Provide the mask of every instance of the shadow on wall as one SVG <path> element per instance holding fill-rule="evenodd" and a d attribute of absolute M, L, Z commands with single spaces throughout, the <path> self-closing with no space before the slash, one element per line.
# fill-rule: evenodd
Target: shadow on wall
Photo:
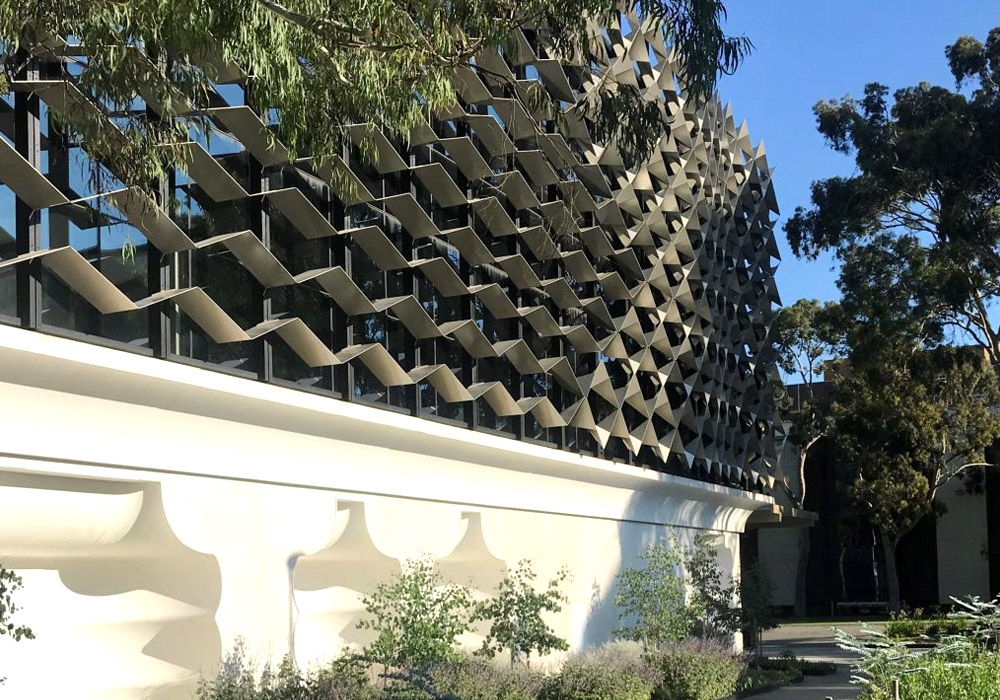
<path fill-rule="evenodd" d="M 593 580 L 591 605 L 582 636 L 582 646 L 587 647 L 599 645 L 611 640 L 611 632 L 621 626 L 618 609 L 614 602 L 618 589 L 618 576 L 627 568 L 644 566 L 639 557 L 648 547 L 669 542 L 672 534 L 681 546 L 690 545 L 701 530 L 729 529 L 733 524 L 719 519 L 720 509 L 707 503 L 665 496 L 654 491 L 636 492 L 631 498 L 621 520 L 618 524 L 619 563 L 613 575 L 605 581 Z M 716 543 L 722 570 L 735 574 L 738 568 L 738 535 L 720 533 L 723 542 Z M 657 525 L 657 520 L 686 524 L 675 526 Z M 726 508 L 720 512 L 725 516 Z"/>
<path fill-rule="evenodd" d="M 374 631 L 357 629 L 357 624 L 364 616 L 361 596 L 401 572 L 401 562 L 425 552 L 432 556 L 433 539 L 428 537 L 426 549 L 412 544 L 408 551 L 387 553 L 385 544 L 380 548 L 373 539 L 373 524 L 376 532 L 381 528 L 372 522 L 368 512 L 372 505 L 359 501 L 338 501 L 334 531 L 327 546 L 320 551 L 298 558 L 292 565 L 292 624 L 293 654 L 302 663 L 330 657 L 350 645 L 363 646 L 373 639 Z M 468 586 L 481 595 L 489 594 L 508 571 L 505 562 L 491 553 L 485 541 L 480 513 L 447 509 L 443 517 L 452 520 L 451 527 L 445 522 L 445 529 L 453 529 L 446 546 L 453 544 L 448 552 L 435 558 L 438 569 L 446 580 Z"/>
<path fill-rule="evenodd" d="M 12 697 L 76 697 L 81 688 L 99 690 L 110 696 L 131 695 L 158 700 L 189 699 L 201 671 L 216 664 L 222 649 L 214 617 L 221 590 L 220 570 L 214 557 L 188 549 L 173 534 L 165 518 L 159 484 L 82 479 L 0 471 L 0 557 L 6 567 L 18 570 L 26 583 L 19 602 L 38 639 L 10 646 L 4 653 L 4 671 L 9 676 L 5 689 Z M 55 674 L 52 659 L 60 659 Z M 44 614 L 32 615 L 32 610 L 45 610 Z"/>
<path fill-rule="evenodd" d="M 247 641 L 257 653 L 274 644 L 279 656 L 289 649 L 302 664 L 331 658 L 349 645 L 366 645 L 374 632 L 356 629 L 364 613 L 361 596 L 399 572 L 405 559 L 428 555 L 446 579 L 472 588 L 476 597 L 487 597 L 518 559 L 531 560 L 541 586 L 566 564 L 575 576 L 568 584 L 569 605 L 551 622 L 575 648 L 606 642 L 620 622 L 614 603 L 616 574 L 635 564 L 646 546 L 668 540 L 671 529 L 654 523 L 672 522 L 736 532 L 739 511 L 681 497 L 665 488 L 633 493 L 621 521 L 537 512 L 485 508 L 477 512 L 450 505 L 383 498 L 344 501 L 327 492 L 313 494 L 268 486 L 219 491 L 231 498 L 228 511 L 216 500 L 220 494 L 184 488 L 168 494 L 169 511 L 187 528 L 173 532 L 168 521 L 159 484 L 0 472 L 0 559 L 26 579 L 19 603 L 39 639 L 11 645 L 2 662 L 11 697 L 79 697 L 82 691 L 94 696 L 189 700 L 200 675 L 212 676 L 223 651 L 223 635 L 247 629 L 259 632 Z M 224 537 L 200 539 L 220 543 L 210 556 L 184 546 L 217 520 L 197 517 L 207 507 L 229 527 Z M 723 548 L 735 568 L 737 535 L 725 534 Z M 460 640 L 471 648 L 481 645 L 485 625 Z M 689 543 L 699 530 L 676 528 L 678 539 Z M 250 618 L 262 611 L 276 611 L 261 623 Z M 51 672 L 51 659 L 60 659 L 58 675 Z M 240 513 L 245 530 L 231 527 Z"/>

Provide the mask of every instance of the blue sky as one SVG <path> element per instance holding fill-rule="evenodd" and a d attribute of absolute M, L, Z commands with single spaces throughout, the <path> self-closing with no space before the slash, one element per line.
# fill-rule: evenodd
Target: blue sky
<path fill-rule="evenodd" d="M 737 124 L 745 118 L 755 144 L 763 138 L 775 176 L 776 193 L 782 214 L 776 227 L 782 258 L 777 275 L 782 302 L 788 305 L 801 298 L 837 299 L 835 261 L 829 257 L 813 261 L 797 261 L 788 248 L 780 227 L 797 206 L 808 206 L 810 182 L 833 175 L 852 173 L 853 161 L 828 149 L 816 131 L 811 107 L 820 99 L 862 94 L 866 82 L 881 82 L 893 89 L 926 81 L 951 87 L 953 83 L 944 55 L 944 47 L 961 35 L 972 34 L 983 40 L 991 27 L 1000 25 L 1000 0 L 771 0 L 728 0 L 728 33 L 748 35 L 757 47 L 737 73 L 721 80 L 722 99 L 732 103 Z"/>

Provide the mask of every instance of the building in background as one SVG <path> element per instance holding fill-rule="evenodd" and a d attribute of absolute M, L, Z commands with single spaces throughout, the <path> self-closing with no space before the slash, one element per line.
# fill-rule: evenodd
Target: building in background
<path fill-rule="evenodd" d="M 940 501 L 946 510 L 940 517 L 928 516 L 901 541 L 897 559 L 902 601 L 910 609 L 950 604 L 950 598 L 974 595 L 986 600 L 1000 594 L 1000 476 L 993 470 L 970 473 L 966 479 L 955 479 L 940 490 Z M 834 615 L 885 614 L 887 597 L 882 548 L 871 525 L 853 506 L 846 491 L 853 477 L 851 465 L 838 459 L 836 444 L 831 440 L 823 440 L 814 447 L 806 466 L 807 487 L 805 509 L 818 517 L 811 529 L 807 581 L 807 606 L 810 615 L 827 616 Z M 747 556 L 759 556 L 774 585 L 774 604 L 787 615 L 793 614 L 798 557 L 798 533 L 793 530 L 762 529 L 751 534 Z M 789 442 L 781 453 L 782 472 L 797 487 L 798 453 Z M 814 384 L 816 397 L 829 401 L 832 395 L 830 382 Z M 783 494 L 774 494 L 779 503 L 786 500 Z M 786 388 L 794 396 L 797 384 Z"/>
<path fill-rule="evenodd" d="M 618 621 L 611 602 L 616 573 L 674 527 L 683 539 L 712 530 L 726 570 L 738 572 L 740 532 L 782 516 L 770 493 L 774 464 L 771 325 L 775 304 L 774 193 L 766 156 L 720 102 L 688 103 L 659 34 L 624 25 L 610 28 L 604 67 L 634 82 L 663 109 L 665 127 L 648 161 L 627 167 L 613 145 L 593 142 L 584 120 L 562 124 L 534 119 L 511 87 L 468 73 L 455 75 L 460 108 L 420 125 L 406 147 L 361 124 L 331 170 L 292 162 L 245 100 L 237 66 L 211 96 L 212 135 L 189 143 L 189 161 L 153 193 L 117 189 L 114 178 L 50 119 L 49 107 L 101 109 L 74 85 L 65 57 L 83 50 L 72 45 L 35 59 L 0 104 L 0 556 L 24 576 L 23 613 L 39 638 L 4 652 L 9 693 L 17 697 L 188 697 L 195 683 L 239 637 L 257 654 L 314 660 L 366 639 L 357 628 L 360 595 L 412 557 L 430 554 L 448 577 L 487 593 L 511 564 L 528 557 L 543 577 L 566 565 L 574 574 L 565 611 L 553 624 L 577 648 L 606 640 Z M 559 63 L 525 36 L 517 58 L 484 53 L 493 70 L 535 82 L 559 101 L 575 102 L 591 87 L 591 66 Z M 365 160 L 357 143 L 371 138 L 378 159 Z M 135 109 L 157 111 L 137 97 Z"/>

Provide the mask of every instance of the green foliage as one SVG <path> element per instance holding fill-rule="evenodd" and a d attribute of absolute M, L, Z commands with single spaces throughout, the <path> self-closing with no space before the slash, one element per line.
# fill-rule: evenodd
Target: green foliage
<path fill-rule="evenodd" d="M 34 633 L 30 628 L 24 625 L 15 625 L 12 619 L 19 609 L 13 599 L 14 595 L 23 588 L 23 582 L 20 576 L 12 570 L 0 567 L 0 635 L 10 636 L 15 642 L 24 639 L 34 639 Z"/>
<path fill-rule="evenodd" d="M 1000 367 L 1000 332 L 987 311 L 1000 297 L 1000 143 L 994 134 L 1000 119 L 1000 28 L 991 30 L 985 43 L 965 36 L 945 50 L 957 83 L 971 82 L 972 90 L 955 90 L 923 83 L 891 93 L 887 87 L 872 82 L 861 97 L 821 102 L 814 107 L 819 130 L 833 149 L 855 158 L 855 173 L 849 177 L 833 177 L 813 183 L 811 209 L 799 209 L 784 227 L 794 253 L 808 257 L 833 250 L 842 261 L 840 319 L 850 368 L 839 381 L 833 419 L 843 460 L 858 470 L 850 496 L 878 529 L 886 553 L 890 606 L 899 610 L 899 587 L 895 564 L 895 546 L 923 517 L 940 511 L 935 495 L 946 482 L 985 461 L 982 450 L 998 436 L 997 417 L 989 410 L 997 405 L 996 367 Z M 970 353 L 936 348 L 951 333 L 958 343 L 975 343 L 986 353 L 988 365 Z"/>
<path fill-rule="evenodd" d="M 900 354 L 889 340 L 878 354 L 852 353 L 849 373 L 838 383 L 834 413 L 838 443 L 844 460 L 857 470 L 848 494 L 879 532 L 887 559 L 887 575 L 890 608 L 898 611 L 900 602 L 894 554 L 899 540 L 926 516 L 944 511 L 937 501 L 938 490 L 970 470 L 987 466 L 984 452 L 1000 435 L 1000 417 L 993 410 L 1000 400 L 997 375 L 981 351 L 941 347 Z"/>
<path fill-rule="evenodd" d="M 441 693 L 453 695 L 464 700 L 534 700 L 540 690 L 543 680 L 543 675 L 520 668 L 503 667 L 482 658 L 467 657 L 455 661 L 436 664 L 428 668 L 428 675 L 435 688 Z"/>
<path fill-rule="evenodd" d="M 206 107 L 211 83 L 228 72 L 247 76 L 248 101 L 260 114 L 276 114 L 275 134 L 294 154 L 326 159 L 340 152 L 347 124 L 376 123 L 399 138 L 408 138 L 413 126 L 428 116 L 449 111 L 457 103 L 450 79 L 457 68 L 470 69 L 508 86 L 514 95 L 514 82 L 475 60 L 484 48 L 499 48 L 506 56 L 516 52 L 515 29 L 527 28 L 551 56 L 576 57 L 583 66 L 603 50 L 603 39 L 592 23 L 618 23 L 619 3 L 606 0 L 493 0 L 488 3 L 403 2 L 399 0 L 179 0 L 167 3 L 157 0 L 25 0 L 0 4 L 0 93 L 23 69 L 25 56 L 45 54 L 58 43 L 53 36 L 71 37 L 86 45 L 87 59 L 73 65 L 82 89 L 94 99 L 87 109 L 55 110 L 124 183 L 145 185 L 182 157 L 175 145 L 187 139 L 187 124 L 172 119 L 182 112 L 204 130 L 206 122 L 189 111 Z M 746 37 L 728 37 L 722 28 L 726 10 L 721 0 L 640 0 L 630 6 L 673 42 L 684 64 L 687 89 L 698 96 L 710 95 L 718 72 L 732 72 L 752 47 Z M 649 151 L 658 129 L 649 128 L 651 120 L 662 121 L 666 117 L 635 106 L 643 104 L 612 76 L 598 77 L 593 99 L 583 101 L 574 116 L 592 120 L 596 138 L 618 137 L 623 155 L 634 158 Z M 165 119 L 149 121 L 127 109 L 138 93 L 150 95 Z M 559 114 L 562 106 L 551 100 L 528 110 Z M 115 129 L 102 113 L 116 112 Z M 148 50 L 154 60 L 146 60 L 136 49 Z"/>
<path fill-rule="evenodd" d="M 954 90 L 925 83 L 891 92 L 885 85 L 868 84 L 863 97 L 820 102 L 814 107 L 819 130 L 833 149 L 854 156 L 854 175 L 829 178 L 813 183 L 811 208 L 799 208 L 784 227 L 794 253 L 812 258 L 823 251 L 834 251 L 843 262 L 839 284 L 852 347 L 873 351 L 890 344 L 903 355 L 916 337 L 935 342 L 945 329 L 957 333 L 961 342 L 972 342 L 984 347 L 994 365 L 1000 364 L 1000 331 L 986 312 L 1000 297 L 1000 178 L 1000 143 L 995 134 L 1000 113 L 1000 28 L 993 28 L 984 43 L 964 36 L 945 50 L 955 81 L 972 89 Z"/>
<path fill-rule="evenodd" d="M 14 600 L 14 595 L 24 586 L 21 577 L 13 571 L 0 566 L 0 636 L 8 636 L 16 642 L 25 639 L 35 639 L 34 633 L 28 626 L 15 624 L 12 619 L 19 609 Z M 4 682 L 5 678 L 0 676 L 0 685 Z"/>
<path fill-rule="evenodd" d="M 697 636 L 728 641 L 740 625 L 740 608 L 734 605 L 735 586 L 724 586 L 723 577 L 714 543 L 717 536 L 706 532 L 696 536 L 692 546 L 685 550 L 684 566 L 690 581 L 690 593 L 688 604 L 692 616 L 697 619 Z"/>
<path fill-rule="evenodd" d="M 792 665 L 769 667 L 750 664 L 741 675 L 737 683 L 736 690 L 741 695 L 753 694 L 799 682 L 803 679 L 803 672 Z"/>
<path fill-rule="evenodd" d="M 685 639 L 693 632 L 695 619 L 687 605 L 687 585 L 681 568 L 684 560 L 683 551 L 673 542 L 649 545 L 638 557 L 647 564 L 642 568 L 627 567 L 617 577 L 618 588 L 614 601 L 619 610 L 620 619 L 629 623 L 616 630 L 616 635 L 620 638 L 639 642 L 651 650 L 667 643 Z"/>
<path fill-rule="evenodd" d="M 836 673 L 836 666 L 831 662 L 810 661 L 802 659 L 790 655 L 770 658 L 764 657 L 755 659 L 750 663 L 750 668 L 770 670 L 781 669 L 793 669 L 799 671 L 802 675 L 821 676 Z"/>
<path fill-rule="evenodd" d="M 946 638 L 937 646 L 923 653 L 915 653 L 902 641 L 891 639 L 878 630 L 866 629 L 858 636 L 838 632 L 840 646 L 856 655 L 854 681 L 863 686 L 861 700 L 891 700 L 895 698 L 895 684 L 899 683 L 900 697 L 910 700 L 937 700 L 944 698 L 963 700 L 995 700 L 1000 697 L 1000 655 L 996 650 L 977 646 L 967 638 L 960 636 Z"/>
<path fill-rule="evenodd" d="M 792 305 L 784 307 L 778 313 L 773 330 L 777 363 L 783 373 L 799 383 L 794 396 L 783 393 L 778 397 L 782 420 L 788 424 L 787 437 L 796 446 L 800 458 L 797 484 L 786 479 L 782 485 L 795 506 L 802 508 L 807 490 L 805 465 L 809 450 L 831 430 L 830 405 L 825 396 L 819 394 L 817 384 L 821 381 L 828 362 L 834 358 L 843 347 L 842 319 L 839 305 L 829 302 L 822 305 L 815 299 L 801 299 Z"/>
<path fill-rule="evenodd" d="M 742 674 L 737 684 L 738 695 L 748 695 L 799 682 L 807 675 L 820 676 L 834 674 L 837 667 L 832 663 L 801 660 L 791 656 L 773 658 L 759 657 L 752 660 Z"/>
<path fill-rule="evenodd" d="M 528 664 L 531 653 L 544 655 L 556 650 L 568 650 L 568 644 L 555 634 L 542 617 L 543 613 L 559 613 L 567 599 L 560 589 L 569 576 L 567 568 L 560 569 L 548 583 L 544 591 L 536 591 L 534 583 L 536 576 L 530 561 L 521 560 L 498 585 L 493 596 L 477 605 L 476 618 L 491 621 L 491 627 L 483 643 L 482 652 L 492 655 L 505 649 L 509 652 L 511 664 L 521 662 Z"/>
<path fill-rule="evenodd" d="M 373 630 L 377 635 L 376 639 L 364 648 L 361 655 L 370 662 L 389 668 L 421 668 L 440 661 L 457 659 L 456 640 L 460 635 L 470 630 L 474 606 L 470 591 L 461 585 L 445 583 L 430 557 L 406 561 L 401 572 L 388 581 L 378 584 L 373 591 L 362 598 L 362 602 L 369 617 L 358 622 L 358 628 Z"/>
<path fill-rule="evenodd" d="M 911 614 L 904 610 L 897 613 L 890 613 L 890 619 L 884 626 L 884 632 L 889 638 L 896 639 L 913 640 L 923 637 L 934 639 L 960 634 L 968 627 L 968 623 L 960 619 L 934 617 L 930 618 L 924 618 L 922 609 L 917 609 Z"/>
<path fill-rule="evenodd" d="M 903 675 L 900 681 L 900 696 L 909 700 L 940 700 L 945 697 L 951 700 L 1000 700 L 1000 654 L 986 652 L 948 654 L 938 654 L 923 662 L 910 673 Z M 865 698 L 882 698 L 879 694 L 866 693 Z"/>
<path fill-rule="evenodd" d="M 591 665 L 612 669 L 619 673 L 634 676 L 643 680 L 654 686 L 658 685 L 662 678 L 660 672 L 652 666 L 641 644 L 633 641 L 615 641 L 574 654 L 571 658 L 576 663 Z"/>
<path fill-rule="evenodd" d="M 838 305 L 829 301 L 822 305 L 815 299 L 801 299 L 793 304 L 782 308 L 775 320 L 775 337 L 778 365 L 783 372 L 796 377 L 806 385 L 820 377 L 825 362 L 835 356 L 841 343 L 842 337 Z"/>
<path fill-rule="evenodd" d="M 652 666 L 660 672 L 662 677 L 660 685 L 653 691 L 652 700 L 714 700 L 733 694 L 744 667 L 743 663 L 728 646 L 708 641 L 698 641 L 674 646 L 649 653 L 649 660 Z"/>
<path fill-rule="evenodd" d="M 836 673 L 836 667 L 833 663 L 827 662 L 796 659 L 793 664 L 799 668 L 803 675 L 810 676 L 818 676 L 831 675 Z"/>
<path fill-rule="evenodd" d="M 779 623 L 772 613 L 773 599 L 773 585 L 767 576 L 765 568 L 758 561 L 748 566 L 744 566 L 738 583 L 740 603 L 740 625 L 755 650 L 760 653 L 762 645 L 762 632 L 777 627 Z"/>
<path fill-rule="evenodd" d="M 196 695 L 199 700 L 377 700 L 381 694 L 370 684 L 367 668 L 352 657 L 339 659 L 331 664 L 308 671 L 301 670 L 287 656 L 276 668 L 267 663 L 261 664 L 248 656 L 244 641 L 240 638 L 234 648 L 226 653 L 219 673 L 213 681 L 201 680 Z"/>
<path fill-rule="evenodd" d="M 940 488 L 972 466 L 984 465 L 984 452 L 1000 434 L 1000 418 L 993 409 L 1000 401 L 1000 391 L 996 374 L 980 352 L 942 347 L 917 353 L 908 358 L 880 357 L 878 363 L 867 364 L 851 363 L 852 373 L 838 386 L 836 406 L 837 430 L 845 457 L 855 464 L 859 472 L 850 492 L 880 530 L 894 543 L 934 509 L 934 501 Z"/>
<path fill-rule="evenodd" d="M 575 655 L 565 663 L 560 673 L 547 679 L 538 696 L 539 700 L 648 700 L 655 686 L 655 677 L 641 659 L 619 650 Z"/>
<path fill-rule="evenodd" d="M 978 596 L 973 596 L 962 600 L 952 596 L 951 601 L 957 607 L 956 611 L 948 615 L 948 619 L 962 624 L 963 633 L 981 647 L 995 649 L 1000 648 L 1000 597 L 988 602 L 980 600 Z"/>
<path fill-rule="evenodd" d="M 1000 633 L 1000 599 L 986 603 L 974 597 L 963 601 L 951 598 L 960 611 L 948 616 L 965 624 L 962 634 L 942 637 L 930 650 L 914 651 L 902 640 L 893 638 L 879 630 L 864 627 L 857 637 L 839 630 L 837 636 L 839 646 L 857 656 L 852 680 L 863 687 L 862 700 L 892 700 L 895 696 L 895 685 L 899 683 L 900 697 L 910 700 L 928 700 L 940 698 L 956 698 L 960 700 L 995 700 L 1000 697 L 1000 656 L 997 645 Z"/>

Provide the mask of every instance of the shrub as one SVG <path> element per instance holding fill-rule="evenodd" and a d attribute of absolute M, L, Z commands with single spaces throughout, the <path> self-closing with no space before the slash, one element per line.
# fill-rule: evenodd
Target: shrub
<path fill-rule="evenodd" d="M 773 586 L 760 562 L 756 562 L 743 568 L 738 584 L 738 588 L 741 606 L 740 619 L 745 639 L 753 648 L 758 657 L 761 653 L 763 631 L 777 627 L 777 621 L 772 614 L 772 600 Z"/>
<path fill-rule="evenodd" d="M 900 678 L 900 696 L 910 700 L 1000 700 L 1000 653 L 976 651 L 970 653 L 934 655 L 931 659 L 915 662 L 914 672 L 903 674 Z M 870 688 L 863 698 L 879 698 L 884 697 Z"/>
<path fill-rule="evenodd" d="M 287 656 L 276 668 L 267 663 L 260 664 L 247 655 L 244 640 L 238 640 L 235 647 L 224 656 L 222 666 L 217 677 L 213 681 L 201 680 L 196 696 L 200 700 L 308 700 L 377 700 L 379 694 L 369 681 L 367 668 L 351 658 L 340 659 L 328 666 L 307 671 L 300 669 Z"/>
<path fill-rule="evenodd" d="M 358 623 L 358 628 L 375 630 L 377 638 L 362 650 L 362 656 L 371 662 L 380 664 L 387 668 L 421 668 L 441 661 L 459 658 L 455 643 L 458 637 L 471 629 L 473 606 L 471 594 L 467 588 L 445 582 L 429 557 L 406 561 L 401 571 L 389 581 L 378 584 L 372 592 L 361 599 L 369 617 Z"/>
<path fill-rule="evenodd" d="M 740 608 L 734 606 L 735 586 L 726 586 L 723 582 L 723 576 L 714 543 L 717 536 L 712 533 L 700 533 L 695 537 L 693 545 L 685 550 L 684 565 L 690 578 L 691 592 L 689 603 L 693 615 L 697 620 L 697 634 L 701 637 L 729 641 L 740 625 Z"/>
<path fill-rule="evenodd" d="M 796 664 L 803 675 L 810 676 L 819 676 L 830 675 L 836 673 L 836 665 L 830 662 L 809 661 L 798 659 Z"/>
<path fill-rule="evenodd" d="M 802 681 L 803 675 L 800 670 L 792 666 L 776 667 L 769 668 L 750 665 L 739 678 L 736 690 L 742 695 L 760 692 Z"/>
<path fill-rule="evenodd" d="M 730 695 L 736 690 L 737 682 L 744 668 L 742 660 L 727 647 L 721 644 L 703 640 L 698 642 L 690 642 L 653 652 L 649 654 L 650 663 L 662 674 L 662 679 L 652 695 L 653 700 L 712 700 Z"/>
<path fill-rule="evenodd" d="M 858 637 L 838 630 L 838 642 L 840 647 L 855 654 L 858 658 L 854 665 L 855 676 L 863 686 L 862 699 L 867 700 L 888 700 L 897 697 L 894 686 L 898 682 L 901 696 L 909 700 L 927 700 L 942 698 L 953 700 L 1000 700 L 1000 657 L 996 644 L 1000 627 L 1000 601 L 986 602 L 973 598 L 966 601 L 953 600 L 960 610 L 953 618 L 965 620 L 968 627 L 963 634 L 944 638 L 924 653 L 915 653 L 905 642 L 890 637 L 881 631 L 865 627 Z"/>
<path fill-rule="evenodd" d="M 641 642 L 647 648 L 656 648 L 664 644 L 681 640 L 689 636 L 694 626 L 694 617 L 687 605 L 687 587 L 681 571 L 683 552 L 673 543 L 650 545 L 638 557 L 647 563 L 643 568 L 626 568 L 617 577 L 618 590 L 614 602 L 620 610 L 620 618 L 627 623 L 615 631 L 618 638 Z"/>
<path fill-rule="evenodd" d="M 539 700 L 648 700 L 656 684 L 658 675 L 642 658 L 637 647 L 609 645 L 585 653 L 572 656 L 565 664 L 558 675 L 547 678 L 539 694 Z"/>
<path fill-rule="evenodd" d="M 527 665 L 532 652 L 544 655 L 556 650 L 566 650 L 568 646 L 565 640 L 557 636 L 541 617 L 544 612 L 559 613 L 566 598 L 559 588 L 569 575 L 568 569 L 561 569 L 542 592 L 536 591 L 534 585 L 536 575 L 529 561 L 523 560 L 498 584 L 494 596 L 477 605 L 477 618 L 491 621 L 491 627 L 484 641 L 482 651 L 487 654 L 492 655 L 504 649 L 509 651 L 511 665 L 521 661 Z"/>
<path fill-rule="evenodd" d="M 917 639 L 921 637 L 928 637 L 934 639 L 952 635 L 960 634 L 969 628 L 969 624 L 966 620 L 953 618 L 920 618 L 921 609 L 918 609 L 911 617 L 904 610 L 897 615 L 892 615 L 890 620 L 885 623 L 884 630 L 887 636 L 894 639 Z"/>
<path fill-rule="evenodd" d="M 503 667 L 482 658 L 465 658 L 455 661 L 443 662 L 430 667 L 427 672 L 428 678 L 435 689 L 441 694 L 452 695 L 463 700 L 534 700 L 540 689 L 544 679 L 541 675 L 522 668 Z"/>
<path fill-rule="evenodd" d="M 367 663 L 359 657 L 350 655 L 335 660 L 331 663 L 319 668 L 307 675 L 308 686 L 314 690 L 315 700 L 377 700 L 380 694 L 371 681 L 371 672 Z M 311 700 L 311 696 L 305 696 Z"/>
<path fill-rule="evenodd" d="M 567 662 L 599 666 L 615 670 L 620 673 L 634 676 L 643 680 L 654 686 L 659 684 L 662 677 L 660 672 L 650 662 L 639 643 L 628 641 L 616 641 L 572 655 Z"/>
<path fill-rule="evenodd" d="M 822 676 L 836 673 L 836 668 L 834 664 L 829 662 L 809 661 L 798 659 L 793 656 L 774 658 L 762 658 L 752 661 L 751 667 L 769 670 L 796 669 L 804 675 Z"/>

